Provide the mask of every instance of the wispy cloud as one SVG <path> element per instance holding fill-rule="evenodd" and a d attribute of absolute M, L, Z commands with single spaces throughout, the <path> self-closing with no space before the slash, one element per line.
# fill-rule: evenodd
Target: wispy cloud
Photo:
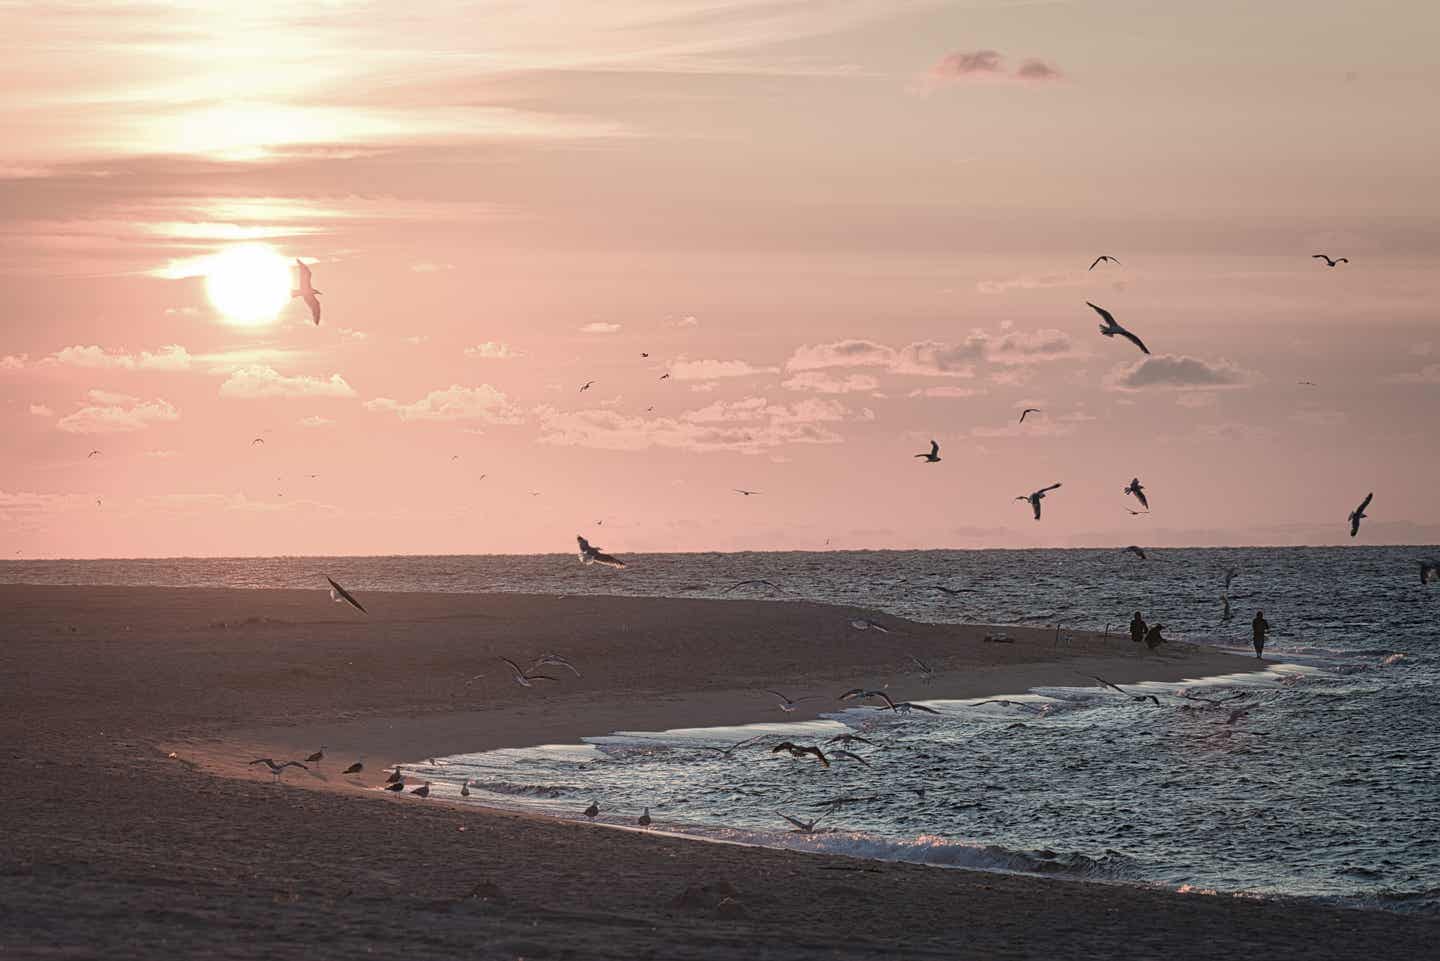
<path fill-rule="evenodd" d="M 238 368 L 221 385 L 219 392 L 221 397 L 236 399 L 319 397 L 348 398 L 355 396 L 355 392 L 340 374 L 333 374 L 327 379 L 308 376 L 286 376 L 267 366 L 254 365 Z"/>
<path fill-rule="evenodd" d="M 49 417 L 54 415 L 54 411 L 48 406 L 41 404 L 29 404 L 29 413 L 36 416 Z"/>
<path fill-rule="evenodd" d="M 1112 390 L 1135 391 L 1151 389 L 1212 389 L 1245 387 L 1252 383 L 1254 376 L 1228 360 L 1209 361 L 1189 356 L 1159 355 L 1115 368 L 1106 378 L 1106 386 Z"/>
<path fill-rule="evenodd" d="M 879 387 L 879 381 L 872 376 L 863 374 L 853 374 L 842 377 L 833 376 L 822 371 L 804 371 L 795 374 L 781 383 L 781 387 L 794 391 L 806 391 L 823 394 L 839 394 L 876 391 Z"/>
<path fill-rule="evenodd" d="M 524 356 L 524 352 L 516 349 L 505 343 L 488 341 L 477 345 L 465 348 L 464 353 L 467 357 L 500 360 L 516 359 Z"/>
<path fill-rule="evenodd" d="M 994 49 L 981 49 L 972 51 L 955 51 L 944 56 L 911 86 L 913 91 L 925 93 L 950 84 L 979 81 L 1002 81 L 1022 83 L 1048 83 L 1062 79 L 1063 75 L 1059 68 L 1039 58 L 1027 57 L 1014 71 L 1007 66 L 1004 55 Z"/>
<path fill-rule="evenodd" d="M 622 325 L 617 323 L 601 322 L 591 322 L 579 328 L 581 332 L 592 334 L 605 334 L 616 333 L 622 329 Z"/>
<path fill-rule="evenodd" d="M 1396 374 L 1389 378 L 1389 382 L 1404 384 L 1431 384 L 1440 383 L 1440 364 L 1431 364 L 1425 366 L 1418 371 Z"/>
<path fill-rule="evenodd" d="M 672 363 L 668 369 L 674 379 L 682 381 L 724 379 L 778 373 L 779 367 L 758 367 L 742 360 L 690 360 L 680 359 Z"/>
<path fill-rule="evenodd" d="M 63 431 L 80 434 L 123 433 L 146 429 L 153 423 L 179 420 L 179 410 L 163 399 L 143 401 L 133 397 L 93 389 L 80 408 L 59 420 L 56 426 Z"/>
<path fill-rule="evenodd" d="M 83 368 L 182 371 L 190 369 L 193 359 L 185 347 L 175 344 L 161 346 L 156 352 L 143 351 L 138 354 L 121 351 L 108 350 L 97 345 L 84 346 L 78 345 L 67 347 L 53 354 L 49 359 L 58 364 Z"/>
<path fill-rule="evenodd" d="M 311 415 L 297 421 L 299 426 L 312 429 L 328 426 L 334 423 L 332 419 L 319 415 Z"/>
<path fill-rule="evenodd" d="M 987 392 L 982 388 L 963 387 L 948 385 L 941 385 L 913 389 L 906 396 L 913 397 L 950 398 L 965 398 L 984 394 Z"/>
<path fill-rule="evenodd" d="M 809 399 L 793 404 L 776 404 L 757 396 L 734 401 L 720 401 L 675 417 L 650 418 L 626 415 L 610 410 L 587 410 L 563 412 L 549 406 L 538 409 L 542 443 L 616 450 L 641 450 L 651 448 L 669 448 L 702 451 L 732 451 L 752 454 L 790 444 L 834 444 L 844 439 L 830 426 L 849 417 L 847 409 L 833 400 Z"/>
<path fill-rule="evenodd" d="M 364 406 L 371 411 L 396 413 L 399 418 L 406 421 L 480 421 L 499 424 L 519 423 L 522 419 L 520 412 L 508 399 L 504 393 L 486 383 L 475 387 L 456 385 L 430 392 L 426 396 L 407 404 L 383 397 L 365 402 Z"/>

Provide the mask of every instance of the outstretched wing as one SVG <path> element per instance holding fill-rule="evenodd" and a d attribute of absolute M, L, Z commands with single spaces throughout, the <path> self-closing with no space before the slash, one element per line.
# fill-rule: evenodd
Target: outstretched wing
<path fill-rule="evenodd" d="M 1094 260 L 1088 269 L 1093 270 L 1096 265 L 1108 258 L 1102 255 Z"/>
<path fill-rule="evenodd" d="M 780 812 L 776 811 L 775 814 L 793 825 L 798 829 L 802 831 L 807 831 L 811 830 L 813 823 L 807 824 L 800 821 L 795 818 Z"/>
<path fill-rule="evenodd" d="M 595 563 L 619 569 L 627 567 L 625 563 L 619 559 L 609 554 L 604 553 L 597 550 L 590 557 Z"/>
<path fill-rule="evenodd" d="M 1086 675 L 1101 683 L 1103 685 L 1123 695 L 1130 696 L 1128 693 L 1116 685 L 1097 675 Z"/>
<path fill-rule="evenodd" d="M 1097 312 L 1102 319 L 1109 326 L 1118 326 L 1112 314 L 1107 310 L 1087 301 L 1087 305 Z"/>
<path fill-rule="evenodd" d="M 1373 492 L 1367 494 L 1365 498 L 1359 506 L 1356 512 L 1358 514 L 1362 514 L 1369 505 L 1373 499 Z"/>
<path fill-rule="evenodd" d="M 368 612 L 351 594 L 335 581 L 327 575 L 326 579 L 329 583 L 333 591 L 342 599 L 347 602 L 358 610 L 363 614 L 368 614 Z"/>
<path fill-rule="evenodd" d="M 300 288 L 303 290 L 311 288 L 312 271 L 303 261 L 297 258 L 296 262 Z"/>
<path fill-rule="evenodd" d="M 1150 354 L 1149 350 L 1140 338 L 1122 327 L 1119 331 L 1120 335 L 1133 343 L 1140 349 L 1142 353 Z"/>
<path fill-rule="evenodd" d="M 931 442 L 931 447 L 930 456 L 933 457 L 937 456 L 940 448 L 937 442 L 932 439 Z"/>
<path fill-rule="evenodd" d="M 1149 510 L 1148 499 L 1144 491 L 1139 488 L 1138 483 L 1133 491 L 1133 493 L 1136 498 L 1142 505 L 1145 509 Z"/>
<path fill-rule="evenodd" d="M 313 293 L 306 293 L 303 298 L 310 310 L 314 324 L 319 326 L 321 317 L 321 305 L 317 296 Z"/>

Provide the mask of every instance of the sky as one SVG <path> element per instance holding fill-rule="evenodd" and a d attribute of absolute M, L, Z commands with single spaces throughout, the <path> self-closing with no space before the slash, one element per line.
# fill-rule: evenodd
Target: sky
<path fill-rule="evenodd" d="M 1440 7 L 1417 0 L 1170 3 L 881 0 L 496 0 L 0 3 L 7 95 L 0 104 L 0 545 L 17 557 L 551 552 L 571 550 L 577 532 L 612 551 L 1440 543 L 1435 415 L 1440 411 L 1440 123 L 1433 108 Z M 309 264 L 324 307 L 318 327 L 298 299 L 256 322 L 213 295 L 216 282 L 263 295 L 274 283 L 224 265 L 236 245 Z M 1107 308 L 1152 349 L 1101 336 L 1087 300 Z M 1059 481 L 1038 523 L 1015 497 Z M 1123 488 L 1138 475 L 1153 511 L 1136 517 Z M 1373 490 L 1369 517 L 1353 542 L 1345 518 Z M 914 459 L 936 439 L 942 462 Z M 1312 253 L 1350 258 L 1329 269 Z"/>

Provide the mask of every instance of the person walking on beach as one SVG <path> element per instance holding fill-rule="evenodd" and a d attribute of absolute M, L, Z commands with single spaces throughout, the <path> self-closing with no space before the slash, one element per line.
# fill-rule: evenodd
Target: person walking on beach
<path fill-rule="evenodd" d="M 1257 659 L 1262 659 L 1263 652 L 1266 640 L 1266 634 L 1271 627 L 1263 616 L 1263 611 L 1258 611 L 1252 622 L 1253 644 Z"/>
<path fill-rule="evenodd" d="M 1156 624 L 1148 628 L 1144 638 L 1144 642 L 1150 651 L 1155 651 L 1165 640 L 1161 635 L 1164 625 L 1160 624 Z"/>
<path fill-rule="evenodd" d="M 1132 642 L 1136 643 L 1140 643 L 1144 642 L 1147 630 L 1147 626 L 1145 621 L 1142 616 L 1140 611 L 1136 611 L 1131 621 L 1129 626 Z"/>

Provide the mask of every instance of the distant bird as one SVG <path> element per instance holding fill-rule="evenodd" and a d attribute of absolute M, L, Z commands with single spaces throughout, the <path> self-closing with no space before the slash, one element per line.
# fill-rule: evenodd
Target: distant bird
<path fill-rule="evenodd" d="M 387 778 L 387 783 L 391 784 L 403 782 L 404 776 L 400 767 L 397 765 Z"/>
<path fill-rule="evenodd" d="M 459 459 L 460 455 L 456 454 L 451 456 L 450 460 L 453 462 Z"/>
<path fill-rule="evenodd" d="M 1368 516 L 1365 511 L 1373 499 L 1373 492 L 1370 492 L 1357 508 L 1349 514 L 1350 532 L 1352 537 L 1357 536 L 1360 525 L 1360 522 Z"/>
<path fill-rule="evenodd" d="M 323 744 L 319 750 L 306 757 L 305 760 L 308 763 L 314 763 L 318 766 L 322 761 L 323 763 L 325 746 Z"/>
<path fill-rule="evenodd" d="M 580 392 L 584 392 L 588 390 L 596 382 L 592 380 L 582 385 L 579 389 Z"/>
<path fill-rule="evenodd" d="M 732 744 L 724 748 L 704 745 L 702 749 L 721 754 L 722 756 L 729 757 L 736 751 L 740 749 L 757 743 L 766 739 L 770 736 L 762 734 Z"/>
<path fill-rule="evenodd" d="M 771 754 L 787 751 L 793 758 L 800 759 L 808 755 L 812 755 L 826 768 L 830 767 L 830 763 L 824 752 L 815 746 L 796 745 L 788 740 L 772 747 Z"/>
<path fill-rule="evenodd" d="M 600 809 L 598 805 L 598 801 L 592 801 L 592 804 L 582 812 L 588 819 L 593 820 L 600 813 Z"/>
<path fill-rule="evenodd" d="M 839 700 L 846 701 L 854 699 L 859 700 L 867 700 L 873 698 L 878 698 L 884 700 L 888 709 L 894 710 L 897 706 L 885 691 L 879 690 L 868 690 L 861 688 L 854 688 L 840 695 Z"/>
<path fill-rule="evenodd" d="M 1110 262 L 1120 266 L 1120 262 L 1116 259 L 1107 255 L 1101 255 L 1094 260 L 1088 269 L 1091 271 L 1101 262 Z"/>
<path fill-rule="evenodd" d="M 1306 381 L 1300 381 L 1297 385 L 1304 386 L 1310 386 L 1312 387 L 1317 386 L 1314 382 Z"/>
<path fill-rule="evenodd" d="M 647 358 L 650 356 L 648 352 L 641 352 L 640 355 L 643 358 Z"/>
<path fill-rule="evenodd" d="M 539 680 L 557 681 L 553 676 L 533 673 L 523 670 L 512 659 L 501 657 L 500 659 L 511 668 L 515 682 L 521 686 L 529 688 L 533 686 L 532 681 Z"/>
<path fill-rule="evenodd" d="M 1335 259 L 1330 258 L 1327 254 L 1320 253 L 1312 255 L 1312 259 L 1320 259 L 1325 261 L 1326 266 L 1332 268 L 1336 266 L 1340 263 L 1349 263 L 1348 258 L 1342 257 Z"/>
<path fill-rule="evenodd" d="M 545 653 L 534 659 L 530 666 L 530 670 L 546 665 L 564 667 L 573 673 L 577 678 L 581 676 L 580 672 L 564 657 L 556 653 Z"/>
<path fill-rule="evenodd" d="M 299 286 L 291 291 L 291 298 L 301 297 L 309 308 L 314 324 L 319 326 L 321 315 L 321 307 L 318 297 L 323 293 L 313 288 L 312 281 L 312 270 L 297 257 L 296 262 L 299 279 Z"/>
<path fill-rule="evenodd" d="M 1027 703 L 1003 698 L 992 698 L 974 702 L 969 706 L 980 706 L 988 704 L 998 704 L 1020 708 L 1029 711 L 1035 711 L 1036 709 Z"/>
<path fill-rule="evenodd" d="M 927 453 L 920 453 L 913 455 L 916 458 L 921 458 L 927 463 L 934 463 L 942 461 L 939 455 L 940 449 L 938 443 L 932 439 L 931 442 L 931 450 Z"/>
<path fill-rule="evenodd" d="M 419 787 L 415 788 L 410 791 L 411 794 L 424 798 L 429 798 L 431 781 L 426 781 Z"/>
<path fill-rule="evenodd" d="M 1250 695 L 1246 692 L 1239 692 L 1231 695 L 1230 697 L 1217 699 L 1200 696 L 1188 691 L 1181 691 L 1180 696 L 1185 699 L 1217 706 L 1233 701 L 1245 698 Z"/>
<path fill-rule="evenodd" d="M 737 582 L 726 589 L 723 593 L 729 593 L 743 586 L 754 585 L 763 585 L 782 592 L 786 592 L 784 588 L 766 579 L 749 579 Z"/>
<path fill-rule="evenodd" d="M 1041 502 L 1045 497 L 1048 492 L 1059 488 L 1063 485 L 1060 483 L 1056 483 L 1029 494 L 1016 497 L 1015 499 L 1028 502 L 1031 506 L 1033 510 L 1035 521 L 1041 520 Z"/>
<path fill-rule="evenodd" d="M 867 768 L 871 766 L 864 758 L 850 751 L 842 749 L 833 749 L 830 753 L 830 757 L 854 761 Z"/>
<path fill-rule="evenodd" d="M 361 773 L 364 769 L 363 759 L 353 763 L 342 771 L 341 773 L 345 775 L 351 775 Z"/>
<path fill-rule="evenodd" d="M 1420 569 L 1420 578 L 1422 585 L 1427 584 L 1431 582 L 1440 581 L 1440 563 L 1434 560 L 1422 559 L 1417 562 Z"/>
<path fill-rule="evenodd" d="M 898 713 L 908 713 L 913 710 L 936 715 L 941 714 L 938 710 L 913 702 L 906 701 L 904 702 L 898 702 L 893 704 L 893 710 Z M 882 711 L 885 708 L 875 708 Z"/>
<path fill-rule="evenodd" d="M 637 823 L 642 827 L 647 827 L 651 825 L 652 819 L 650 815 L 648 806 L 646 806 L 643 811 L 641 816 L 637 819 Z"/>
<path fill-rule="evenodd" d="M 793 699 L 780 692 L 766 688 L 766 692 L 774 696 L 779 700 L 778 707 L 784 712 L 789 713 L 795 711 L 797 705 L 806 701 L 819 699 L 813 696 L 807 696 Z"/>
<path fill-rule="evenodd" d="M 825 744 L 842 744 L 863 743 L 871 746 L 875 746 L 873 742 L 859 735 L 850 733 L 843 733 L 832 737 L 826 740 Z"/>
<path fill-rule="evenodd" d="M 849 622 L 851 627 L 857 630 L 874 630 L 887 634 L 891 631 L 884 626 L 872 620 L 865 618 L 853 619 Z"/>
<path fill-rule="evenodd" d="M 330 585 L 330 595 L 333 601 L 338 603 L 343 601 L 348 603 L 362 613 L 368 615 L 368 611 L 344 588 L 334 580 L 327 575 L 326 578 Z"/>
<path fill-rule="evenodd" d="M 1019 423 L 1023 423 L 1029 413 L 1038 413 L 1042 412 L 1041 409 L 1031 408 L 1025 408 L 1019 418 Z"/>
<path fill-rule="evenodd" d="M 1160 700 L 1154 695 L 1133 695 L 1114 684 L 1097 675 L 1086 675 L 1098 681 L 1103 685 L 1137 702 L 1148 700 L 1152 702 L 1157 706 L 1160 706 Z"/>
<path fill-rule="evenodd" d="M 1135 545 L 1131 545 L 1123 549 L 1123 552 L 1133 553 L 1142 560 L 1146 560 L 1147 556 L 1143 549 Z"/>
<path fill-rule="evenodd" d="M 260 445 L 264 445 L 265 443 L 264 439 L 260 437 L 257 437 L 251 440 L 251 446 Z"/>
<path fill-rule="evenodd" d="M 744 496 L 750 496 L 762 493 L 758 491 L 742 489 L 731 489 L 735 492 Z"/>
<path fill-rule="evenodd" d="M 261 758 L 249 762 L 249 765 L 264 764 L 268 767 L 275 781 L 278 781 L 281 775 L 285 769 L 294 766 L 302 769 L 309 770 L 306 765 L 298 761 L 287 761 L 283 763 L 278 763 L 270 758 Z"/>
<path fill-rule="evenodd" d="M 1144 354 L 1150 354 L 1149 350 L 1140 338 L 1117 323 L 1110 312 L 1092 303 L 1087 301 L 1087 305 L 1097 312 L 1105 322 L 1099 329 L 1103 336 L 1113 337 L 1118 334 L 1136 345 Z"/>
<path fill-rule="evenodd" d="M 670 379 L 671 374 L 667 372 L 658 378 L 660 380 Z"/>
<path fill-rule="evenodd" d="M 92 449 L 87 455 L 87 459 L 92 458 L 95 456 L 104 454 L 101 450 L 97 449 Z"/>
<path fill-rule="evenodd" d="M 609 554 L 604 553 L 602 549 L 592 545 L 582 536 L 577 535 L 577 540 L 579 551 L 579 559 L 584 564 L 599 564 L 619 569 L 626 566 L 624 562 Z"/>
<path fill-rule="evenodd" d="M 1127 512 L 1132 516 L 1143 516 L 1151 512 L 1148 510 L 1136 510 L 1127 508 Z"/>
<path fill-rule="evenodd" d="M 1145 510 L 1149 511 L 1148 499 L 1145 493 L 1145 489 L 1137 478 L 1133 478 L 1129 485 L 1123 489 L 1123 493 L 1134 496 Z"/>
<path fill-rule="evenodd" d="M 390 782 L 384 790 L 395 793 L 403 792 L 406 786 L 403 780 Z"/>
<path fill-rule="evenodd" d="M 827 812 L 809 821 L 802 821 L 796 818 L 778 811 L 774 814 L 793 825 L 797 833 L 809 834 L 816 833 L 816 825 L 826 816 L 831 812 Z"/>
<path fill-rule="evenodd" d="M 462 781 L 462 785 L 460 793 L 462 797 L 467 797 L 472 796 L 469 787 L 469 779 Z"/>
<path fill-rule="evenodd" d="M 1254 708 L 1241 708 L 1230 711 L 1225 723 L 1228 725 L 1233 725 L 1248 715 Z"/>
<path fill-rule="evenodd" d="M 923 680 L 928 682 L 934 678 L 935 674 L 934 670 L 925 662 L 914 655 L 910 655 L 910 659 L 918 671 L 922 676 Z"/>
<path fill-rule="evenodd" d="M 936 590 L 951 596 L 957 596 L 969 592 L 965 589 L 957 589 L 951 588 L 941 585 L 926 585 L 929 589 Z"/>
<path fill-rule="evenodd" d="M 1227 594 L 1233 580 L 1238 573 L 1238 568 L 1232 566 L 1225 569 L 1223 577 L 1223 591 Z"/>

